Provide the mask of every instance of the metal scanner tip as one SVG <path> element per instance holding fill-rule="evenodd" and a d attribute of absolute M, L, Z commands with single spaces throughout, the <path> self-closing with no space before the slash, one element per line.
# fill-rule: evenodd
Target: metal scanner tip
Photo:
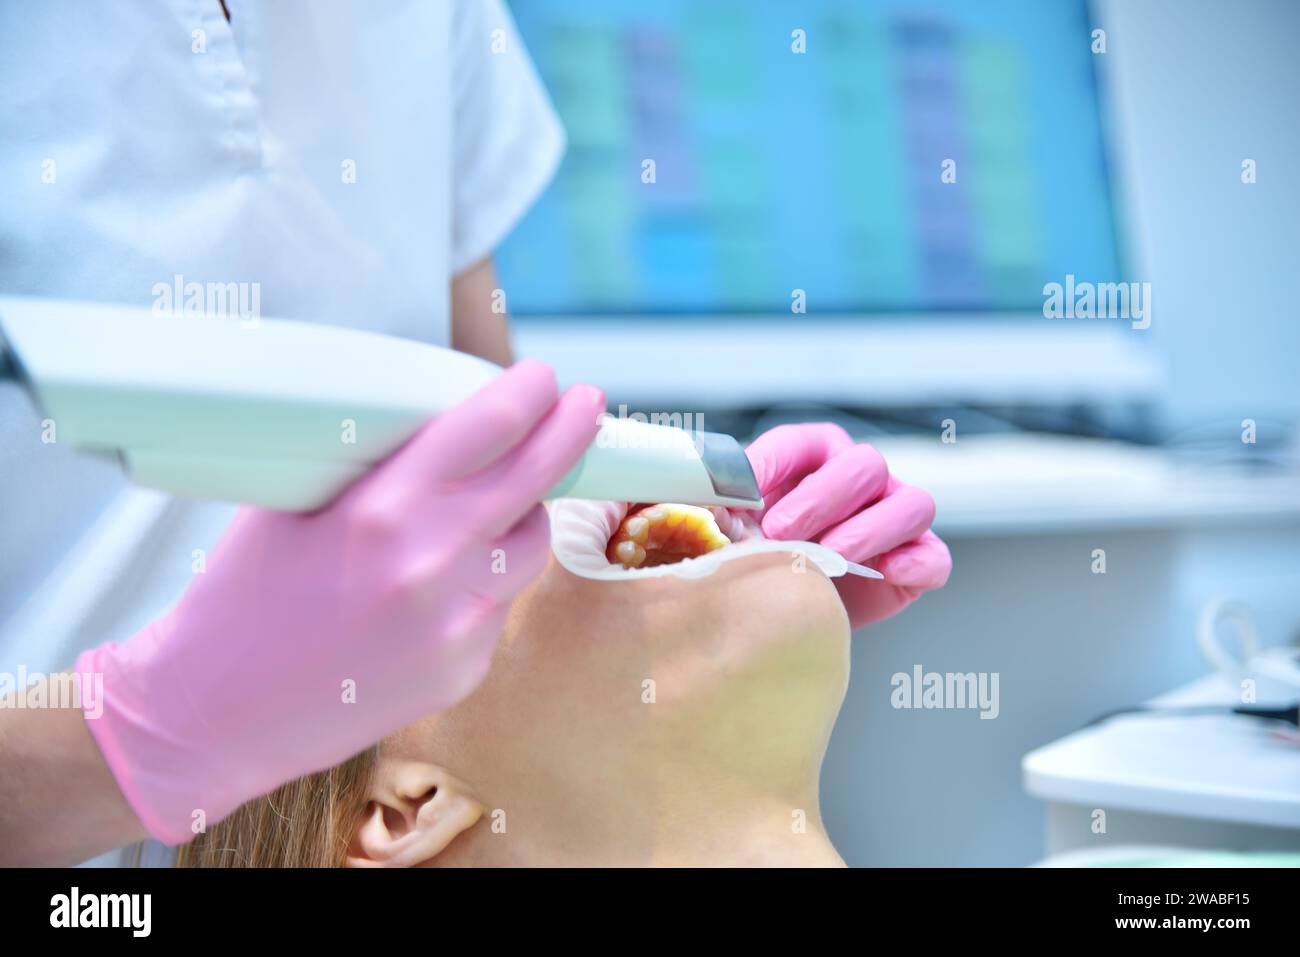
<path fill-rule="evenodd" d="M 734 437 L 723 433 L 699 432 L 697 436 L 700 455 L 715 492 L 721 497 L 740 501 L 746 504 L 738 507 L 761 508 L 763 503 L 762 495 L 751 465 L 741 445 Z"/>

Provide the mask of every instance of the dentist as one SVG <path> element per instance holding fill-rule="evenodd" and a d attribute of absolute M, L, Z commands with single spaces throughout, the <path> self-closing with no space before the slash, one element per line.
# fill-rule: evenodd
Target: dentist
<path fill-rule="evenodd" d="M 66 667 L 75 657 L 84 710 L 0 706 L 0 858 L 5 863 L 72 863 L 150 835 L 172 845 L 289 778 L 337 762 L 421 715 L 447 707 L 474 689 L 487 667 L 508 603 L 542 569 L 550 548 L 542 495 L 572 467 L 593 438 L 604 395 L 585 385 L 560 394 L 550 368 L 525 360 L 423 432 L 329 507 L 309 517 L 169 501 L 146 528 L 119 527 L 87 546 L 86 534 L 109 513 L 125 526 L 141 512 L 120 502 L 160 497 L 124 488 L 113 471 L 42 440 L 43 424 L 15 387 L 0 392 L 0 671 Z M 371 5 L 190 0 L 112 4 L 0 4 L 0 143 L 0 291 L 142 305 L 176 281 L 250 286 L 267 314 L 363 327 L 461 349 L 506 365 L 511 359 L 505 317 L 494 310 L 491 253 L 545 187 L 563 152 L 563 132 L 500 0 Z M 116 573 L 92 607 L 57 582 L 87 579 L 76 566 L 93 564 Z M 210 550 L 201 575 L 189 557 Z"/>
<path fill-rule="evenodd" d="M 0 397 L 0 668 L 68 666 L 82 679 L 83 710 L 0 707 L 0 863 L 73 863 L 148 836 L 180 844 L 242 803 L 302 774 L 336 764 L 404 724 L 463 699 L 486 671 L 507 605 L 544 566 L 549 535 L 540 500 L 591 443 L 605 396 L 587 385 L 560 392 L 548 367 L 525 360 L 437 421 L 328 507 L 308 517 L 169 500 L 154 512 L 133 506 L 159 497 L 121 487 L 121 477 L 42 439 L 43 426 L 15 388 Z M 507 322 L 496 310 L 491 253 L 546 186 L 563 152 L 563 133 L 501 0 L 365 4 L 183 0 L 111 4 L 73 0 L 60 4 L 0 4 L 0 143 L 0 292 L 149 306 L 156 288 L 191 282 L 252 285 L 266 314 L 375 329 L 510 362 Z M 929 529 L 934 507 L 925 493 L 896 482 L 876 452 L 825 426 L 789 426 L 761 438 L 749 450 L 769 505 L 763 528 L 776 537 L 821 537 L 855 561 L 879 558 L 891 586 L 840 585 L 855 625 L 884 618 L 948 577 L 948 551 Z M 100 534 L 106 514 L 140 527 Z M 97 582 L 95 601 L 66 582 Z M 219 538 L 199 573 L 191 562 Z"/>

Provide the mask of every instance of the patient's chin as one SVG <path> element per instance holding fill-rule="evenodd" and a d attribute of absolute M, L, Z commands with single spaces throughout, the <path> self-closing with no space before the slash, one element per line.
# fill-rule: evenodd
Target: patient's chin
<path fill-rule="evenodd" d="M 780 720 L 783 708 L 835 716 L 848 679 L 850 629 L 847 614 L 832 581 L 799 553 L 769 552 L 738 557 L 700 578 L 660 577 L 618 581 L 588 581 L 554 564 L 542 581 L 532 618 L 539 603 L 565 623 L 551 623 L 553 649 L 568 644 L 556 631 L 598 641 L 603 652 L 614 654 L 643 680 L 653 680 L 658 703 L 695 702 L 731 697 L 736 702 L 753 698 L 754 708 Z M 713 530 L 700 527 L 700 516 L 687 515 L 670 527 L 668 516 L 650 514 L 648 519 L 664 522 L 664 534 L 657 537 L 635 523 L 626 535 L 627 520 L 611 539 L 607 554 L 615 558 L 618 545 L 638 539 L 647 554 L 639 568 L 685 558 L 719 547 Z M 634 508 L 629 518 L 648 518 Z"/>
<path fill-rule="evenodd" d="M 789 668 L 791 660 L 803 663 L 796 669 L 807 677 L 821 668 L 834 686 L 847 681 L 848 647 L 851 631 L 847 613 L 833 583 L 818 568 L 805 562 L 799 554 L 767 553 L 748 556 L 723 565 L 713 575 L 711 601 L 726 609 L 727 623 L 718 623 L 730 648 L 742 659 L 776 654 Z"/>
<path fill-rule="evenodd" d="M 738 777 L 763 779 L 762 787 L 792 795 L 813 784 L 848 685 L 850 628 L 848 618 L 834 585 L 816 567 L 802 566 L 778 552 L 741 557 L 719 568 L 705 587 L 712 612 L 688 611 L 683 616 L 703 619 L 679 621 L 676 633 L 660 637 L 661 653 L 653 663 L 657 700 L 653 718 L 664 726 L 681 728 L 699 758 Z M 699 583 L 683 581 L 674 584 L 684 589 Z"/>

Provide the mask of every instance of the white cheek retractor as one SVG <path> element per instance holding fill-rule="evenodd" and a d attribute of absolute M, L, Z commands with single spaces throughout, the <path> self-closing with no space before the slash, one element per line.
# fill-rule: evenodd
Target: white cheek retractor
<path fill-rule="evenodd" d="M 798 552 L 830 578 L 849 573 L 882 580 L 884 576 L 873 569 L 848 561 L 832 549 L 814 542 L 765 539 L 751 515 L 712 509 L 722 533 L 732 540 L 732 544 L 680 562 L 631 569 L 610 563 L 606 556 L 606 546 L 627 512 L 627 503 L 560 499 L 550 504 L 552 550 L 558 562 L 574 575 L 595 580 L 624 581 L 671 576 L 686 579 L 706 577 L 727 562 L 755 554 L 774 552 L 793 556 Z"/>

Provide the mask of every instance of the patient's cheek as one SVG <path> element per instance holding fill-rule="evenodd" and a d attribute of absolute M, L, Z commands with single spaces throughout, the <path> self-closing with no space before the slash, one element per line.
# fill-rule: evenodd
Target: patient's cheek
<path fill-rule="evenodd" d="M 632 507 L 608 543 L 605 555 L 610 562 L 628 568 L 647 567 L 672 563 L 699 556 L 728 544 L 729 540 L 720 530 L 714 516 L 706 509 L 695 506 L 675 504 L 657 504 Z"/>

